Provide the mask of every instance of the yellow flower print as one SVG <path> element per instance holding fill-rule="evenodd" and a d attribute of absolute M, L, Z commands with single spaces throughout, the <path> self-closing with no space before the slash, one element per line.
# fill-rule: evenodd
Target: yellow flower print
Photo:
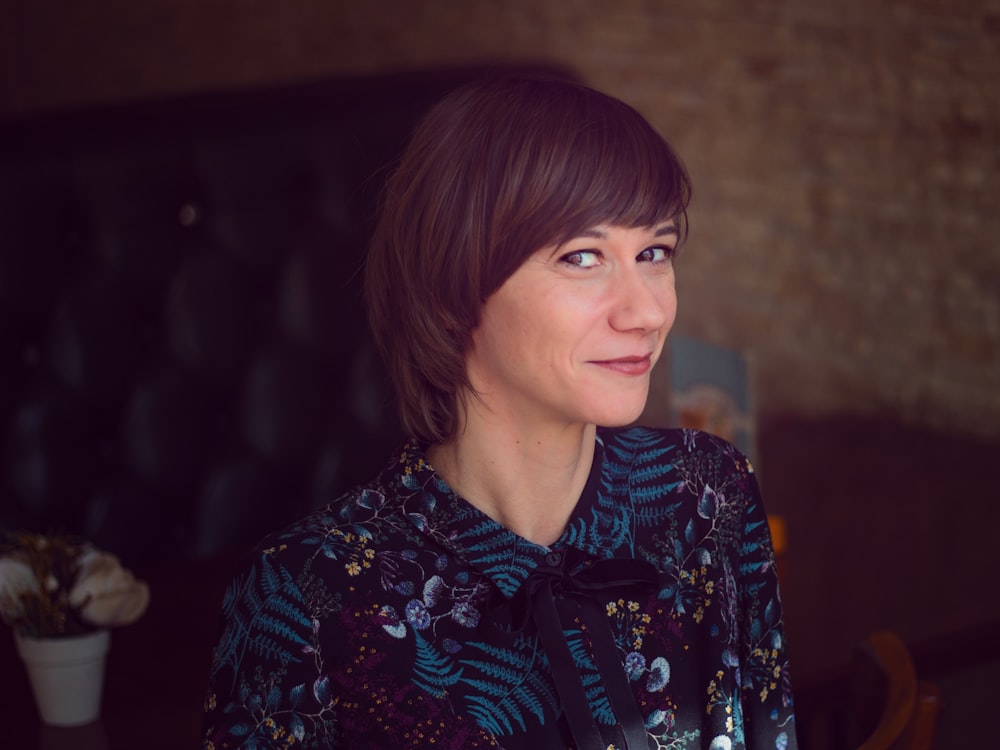
<path fill-rule="evenodd" d="M 361 570 L 361 566 L 356 562 L 353 561 L 345 565 L 345 568 L 348 574 L 352 576 L 356 576 L 360 574 Z"/>

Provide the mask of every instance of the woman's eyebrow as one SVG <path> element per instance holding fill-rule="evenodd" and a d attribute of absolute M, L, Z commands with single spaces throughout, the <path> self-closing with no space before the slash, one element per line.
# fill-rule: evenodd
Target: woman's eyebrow
<path fill-rule="evenodd" d="M 678 230 L 676 226 L 672 224 L 666 225 L 656 230 L 654 234 L 655 237 L 661 237 L 670 235 L 679 236 Z"/>

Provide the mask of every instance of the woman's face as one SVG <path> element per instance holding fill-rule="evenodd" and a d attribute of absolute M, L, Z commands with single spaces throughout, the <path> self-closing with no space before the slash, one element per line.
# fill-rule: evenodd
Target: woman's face
<path fill-rule="evenodd" d="M 659 357 L 676 312 L 673 257 L 679 235 L 673 221 L 649 228 L 626 228 L 601 224 L 559 245 L 542 248 L 527 259 L 484 304 L 466 359 L 470 382 L 485 407 L 497 417 L 526 425 L 593 424 L 611 426 L 628 424 L 642 413 L 648 393 L 651 369 Z"/>

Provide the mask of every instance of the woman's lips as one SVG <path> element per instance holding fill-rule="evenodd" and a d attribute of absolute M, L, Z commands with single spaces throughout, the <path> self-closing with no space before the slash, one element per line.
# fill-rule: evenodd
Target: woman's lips
<path fill-rule="evenodd" d="M 620 374 L 632 376 L 636 376 L 643 375 L 649 372 L 652 366 L 651 355 L 648 354 L 644 356 L 637 356 L 625 357 L 609 360 L 592 361 L 593 364 Z"/>

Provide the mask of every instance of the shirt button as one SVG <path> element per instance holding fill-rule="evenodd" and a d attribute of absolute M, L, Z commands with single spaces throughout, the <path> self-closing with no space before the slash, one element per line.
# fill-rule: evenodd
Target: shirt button
<path fill-rule="evenodd" d="M 557 567 L 561 565 L 563 557 L 562 553 L 554 551 L 546 554 L 545 559 L 546 564 L 552 567 Z"/>

